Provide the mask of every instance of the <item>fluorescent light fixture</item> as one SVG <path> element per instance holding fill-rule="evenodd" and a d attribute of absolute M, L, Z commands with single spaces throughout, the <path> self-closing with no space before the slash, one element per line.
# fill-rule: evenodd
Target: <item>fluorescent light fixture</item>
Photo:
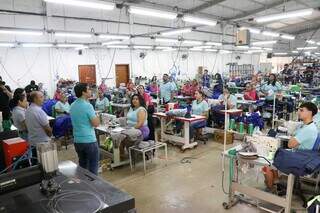
<path fill-rule="evenodd" d="M 213 47 L 208 45 L 207 45 L 205 46 L 197 46 L 194 48 L 205 49 L 209 49 Z"/>
<path fill-rule="evenodd" d="M 192 29 L 190 28 L 182 28 L 180 29 L 172 30 L 160 33 L 162 36 L 166 36 L 180 34 L 192 32 Z"/>
<path fill-rule="evenodd" d="M 58 37 L 67 37 L 82 38 L 89 38 L 93 36 L 92 34 L 88 33 L 82 33 L 66 32 L 55 32 L 54 35 Z"/>
<path fill-rule="evenodd" d="M 250 33 L 256 34 L 260 34 L 261 32 L 261 30 L 260 29 L 245 27 L 241 27 L 240 30 L 242 30 L 246 29 L 250 31 Z"/>
<path fill-rule="evenodd" d="M 252 52 L 243 52 L 243 54 L 252 54 Z"/>
<path fill-rule="evenodd" d="M 315 52 L 316 55 L 320 55 L 320 52 Z"/>
<path fill-rule="evenodd" d="M 13 43 L 0 42 L 0 47 L 13 47 L 17 44 Z"/>
<path fill-rule="evenodd" d="M 320 45 L 320 42 L 318 42 L 317 45 Z"/>
<path fill-rule="evenodd" d="M 81 46 L 83 47 L 76 47 L 75 50 L 79 50 L 88 49 L 90 47 L 86 46 Z"/>
<path fill-rule="evenodd" d="M 108 45 L 107 48 L 121 49 L 126 49 L 130 47 L 127 45 Z"/>
<path fill-rule="evenodd" d="M 303 17 L 311 15 L 313 13 L 313 9 L 312 8 L 310 9 L 306 9 L 293 11 L 281 13 L 279 14 L 273 14 L 256 18 L 255 19 L 256 22 L 261 23 L 265 22 L 269 22 L 277 20 L 289 19 L 299 17 Z"/>
<path fill-rule="evenodd" d="M 190 48 L 189 51 L 203 51 L 203 49 L 197 48 Z"/>
<path fill-rule="evenodd" d="M 228 54 L 232 52 L 228 50 L 227 50 L 220 50 L 219 53 L 224 54 Z"/>
<path fill-rule="evenodd" d="M 111 45 L 115 44 L 119 44 L 123 42 L 124 41 L 118 40 L 112 40 L 114 41 L 110 41 L 102 43 L 102 46 Z"/>
<path fill-rule="evenodd" d="M 222 46 L 222 43 L 218 42 L 205 42 L 205 45 L 220 46 Z"/>
<path fill-rule="evenodd" d="M 215 49 L 205 49 L 206 52 L 217 52 L 219 50 Z"/>
<path fill-rule="evenodd" d="M 57 44 L 57 47 L 68 48 L 76 48 L 83 47 L 86 45 L 80 44 Z"/>
<path fill-rule="evenodd" d="M 53 44 L 51 43 L 23 43 L 22 46 L 23 47 L 37 48 L 44 47 L 53 47 Z"/>
<path fill-rule="evenodd" d="M 278 42 L 274 40 L 272 41 L 266 41 L 252 42 L 252 45 L 258 45 L 256 46 L 263 45 L 274 44 Z"/>
<path fill-rule="evenodd" d="M 182 20 L 186 22 L 198 24 L 211 26 L 215 26 L 217 23 L 217 21 L 213 20 L 212 20 L 201 18 L 196 17 L 187 15 L 185 16 L 183 16 Z"/>
<path fill-rule="evenodd" d="M 236 48 L 243 49 L 249 49 L 249 46 L 236 46 Z"/>
<path fill-rule="evenodd" d="M 172 39 L 160 38 L 156 38 L 155 41 L 157 42 L 172 43 L 177 43 L 180 41 L 177 39 Z"/>
<path fill-rule="evenodd" d="M 115 8 L 115 4 L 110 2 L 101 1 L 95 0 L 43 0 L 46 2 L 50 3 L 67 5 L 72 6 L 89 8 L 93 9 L 108 10 L 112 10 Z"/>
<path fill-rule="evenodd" d="M 173 48 L 168 48 L 161 50 L 167 52 L 171 51 L 175 51 L 177 49 Z"/>
<path fill-rule="evenodd" d="M 311 55 L 311 52 L 309 50 L 308 52 L 304 52 L 305 55 Z"/>
<path fill-rule="evenodd" d="M 97 36 L 102 39 L 107 39 L 111 40 L 115 39 L 122 40 L 126 40 L 130 39 L 130 36 L 126 35 L 121 35 L 105 34 L 101 34 Z"/>
<path fill-rule="evenodd" d="M 253 46 L 251 47 L 249 48 L 251 49 L 262 49 L 262 47 Z"/>
<path fill-rule="evenodd" d="M 298 51 L 291 51 L 291 52 L 296 54 L 300 52 Z"/>
<path fill-rule="evenodd" d="M 153 49 L 153 46 L 143 46 L 139 45 L 141 46 L 137 45 L 132 47 L 135 49 Z"/>
<path fill-rule="evenodd" d="M 171 20 L 176 19 L 177 15 L 177 13 L 169 12 L 158 10 L 153 9 L 143 8 L 138 7 L 130 6 L 129 11 L 129 13 L 138 15 L 143 16 L 155 17 L 158 18 L 167 19 Z"/>
<path fill-rule="evenodd" d="M 306 40 L 306 43 L 313 44 L 317 43 L 316 42 L 312 40 Z"/>
<path fill-rule="evenodd" d="M 263 31 L 262 34 L 266 36 L 277 37 L 279 37 L 281 35 L 278 33 L 267 31 Z"/>
<path fill-rule="evenodd" d="M 317 47 L 298 47 L 297 50 L 312 50 L 317 49 Z"/>
<path fill-rule="evenodd" d="M 286 55 L 288 54 L 284 52 L 280 52 L 278 53 L 274 53 L 274 55 Z"/>
<path fill-rule="evenodd" d="M 204 43 L 201 41 L 188 40 L 184 40 L 183 43 L 184 44 L 196 45 L 200 45 Z"/>
<path fill-rule="evenodd" d="M 294 40 L 295 38 L 295 36 L 287 35 L 283 34 L 282 33 L 281 38 L 289 40 Z"/>
<path fill-rule="evenodd" d="M 270 48 L 263 48 L 263 50 L 268 51 L 272 51 L 274 49 Z"/>
<path fill-rule="evenodd" d="M 11 29 L 0 29 L 0 34 L 8 34 L 21 35 L 36 36 L 40 36 L 44 34 L 44 32 L 43 31 L 31 30 L 27 30 Z"/>

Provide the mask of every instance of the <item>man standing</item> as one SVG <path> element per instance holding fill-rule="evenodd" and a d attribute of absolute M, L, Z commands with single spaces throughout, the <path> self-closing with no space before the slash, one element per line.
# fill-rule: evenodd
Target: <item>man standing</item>
<path fill-rule="evenodd" d="M 163 104 L 169 103 L 169 102 L 173 100 L 174 93 L 175 89 L 175 86 L 169 81 L 169 77 L 168 74 L 164 74 L 163 77 L 163 82 L 160 86 L 160 100 L 164 102 Z"/>
<path fill-rule="evenodd" d="M 211 78 L 209 74 L 208 75 L 208 70 L 206 69 L 205 68 L 204 73 L 202 79 L 202 86 L 205 87 L 210 88 L 210 84 Z"/>
<path fill-rule="evenodd" d="M 9 103 L 12 98 L 13 95 L 12 94 L 9 86 L 7 86 L 1 79 L 0 81 L 0 112 L 2 112 L 2 115 L 3 121 L 9 121 L 10 119 L 11 114 L 10 111 Z"/>
<path fill-rule="evenodd" d="M 39 91 L 39 87 L 36 85 L 34 80 L 31 80 L 30 84 L 29 85 L 25 87 L 25 92 L 26 90 L 27 95 L 32 92 L 35 91 Z"/>
<path fill-rule="evenodd" d="M 70 114 L 72 122 L 73 127 L 74 143 L 76 151 L 78 155 L 79 161 L 79 165 L 83 168 L 87 169 L 91 172 L 97 175 L 98 173 L 99 149 L 95 133 L 94 128 L 99 126 L 99 119 L 96 115 L 93 107 L 88 100 L 91 96 L 91 92 L 87 84 L 83 83 L 78 83 L 74 88 L 77 99 L 71 106 L 70 110 Z"/>
<path fill-rule="evenodd" d="M 312 68 L 313 67 L 308 66 L 304 72 L 305 83 L 308 83 L 311 87 L 312 85 L 312 84 L 314 72 Z"/>
<path fill-rule="evenodd" d="M 285 64 L 284 67 L 285 68 L 281 71 L 283 78 L 285 84 L 290 84 L 293 80 L 293 73 L 292 69 L 290 69 L 288 64 Z"/>
<path fill-rule="evenodd" d="M 25 116 L 25 120 L 28 132 L 28 141 L 30 144 L 35 146 L 37 143 L 50 142 L 50 138 L 52 135 L 52 130 L 49 124 L 49 122 L 47 114 L 41 109 L 44 99 L 43 93 L 36 91 L 30 93 L 30 100 L 31 104 L 30 105 L 26 111 Z"/>

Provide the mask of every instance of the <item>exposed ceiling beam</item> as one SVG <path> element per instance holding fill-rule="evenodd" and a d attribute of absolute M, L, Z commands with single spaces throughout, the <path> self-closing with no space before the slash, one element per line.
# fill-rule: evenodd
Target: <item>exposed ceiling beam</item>
<path fill-rule="evenodd" d="M 211 0 L 195 7 L 191 8 L 186 11 L 189 13 L 193 13 L 201 11 L 205 9 L 213 6 L 225 1 L 226 0 Z"/>
<path fill-rule="evenodd" d="M 314 31 L 319 31 L 320 29 L 320 24 L 316 24 L 318 25 L 315 25 L 309 28 L 293 32 L 291 33 L 293 34 L 297 34 L 295 35 L 302 34 Z"/>
<path fill-rule="evenodd" d="M 234 21 L 245 18 L 245 17 L 253 15 L 257 13 L 259 13 L 266 10 L 271 9 L 275 7 L 279 6 L 285 3 L 287 3 L 293 0 L 288 0 L 284 2 L 283 0 L 277 0 L 277 1 L 271 4 L 267 5 L 264 6 L 266 7 L 262 7 L 254 10 L 249 11 L 239 15 L 235 16 L 226 20 L 230 21 Z"/>

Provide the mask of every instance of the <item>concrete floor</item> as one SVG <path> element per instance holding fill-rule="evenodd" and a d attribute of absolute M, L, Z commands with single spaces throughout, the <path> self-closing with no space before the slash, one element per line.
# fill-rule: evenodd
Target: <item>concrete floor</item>
<path fill-rule="evenodd" d="M 147 175 L 143 175 L 143 169 L 142 164 L 138 164 L 135 171 L 131 172 L 129 166 L 117 168 L 112 171 L 106 171 L 100 174 L 106 181 L 110 182 L 135 197 L 137 211 L 141 213 L 192 213 L 197 212 L 202 213 L 217 212 L 227 212 L 234 213 L 242 211 L 247 213 L 256 212 L 260 212 L 257 208 L 244 204 L 239 204 L 227 211 L 223 209 L 222 204 L 227 198 L 222 190 L 221 183 L 221 153 L 223 146 L 210 140 L 206 145 L 200 144 L 196 149 L 188 150 L 183 153 L 181 153 L 179 148 L 169 145 L 168 150 L 169 160 L 166 167 L 163 159 L 164 155 L 161 151 L 158 154 L 159 159 L 148 163 Z M 77 158 L 72 145 L 66 150 L 59 151 L 59 160 L 71 160 L 77 163 Z M 256 182 L 258 167 L 250 176 L 252 177 L 250 181 Z M 181 160 L 185 157 L 190 157 L 191 163 L 182 163 Z M 259 175 L 259 181 L 261 186 L 262 177 L 263 176 Z"/>

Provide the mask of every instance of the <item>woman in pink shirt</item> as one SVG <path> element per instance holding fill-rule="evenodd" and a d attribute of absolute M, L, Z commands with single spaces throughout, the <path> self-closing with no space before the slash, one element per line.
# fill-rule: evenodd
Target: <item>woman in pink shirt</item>
<path fill-rule="evenodd" d="M 244 99 L 246 100 L 250 100 L 255 101 L 259 99 L 258 95 L 257 94 L 256 89 L 249 83 L 247 83 L 245 87 L 246 88 L 244 94 Z"/>
<path fill-rule="evenodd" d="M 137 88 L 139 95 L 141 95 L 143 97 L 146 104 L 146 108 L 148 109 L 148 106 L 152 106 L 153 104 L 151 96 L 147 93 L 146 93 L 143 85 L 139 85 Z"/>

